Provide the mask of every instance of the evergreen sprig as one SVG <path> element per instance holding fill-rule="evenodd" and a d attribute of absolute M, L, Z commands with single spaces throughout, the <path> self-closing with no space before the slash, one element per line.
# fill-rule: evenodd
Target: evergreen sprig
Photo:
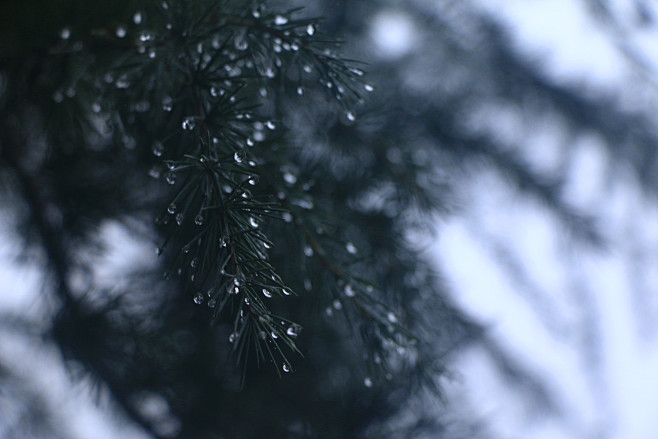
<path fill-rule="evenodd" d="M 309 205 L 297 192 L 295 171 L 283 162 L 274 143 L 285 136 L 285 129 L 275 119 L 278 110 L 271 102 L 278 89 L 294 89 L 301 97 L 306 89 L 321 89 L 344 110 L 349 121 L 354 119 L 353 107 L 361 98 L 363 72 L 356 63 L 332 53 L 339 42 L 325 38 L 317 28 L 317 20 L 292 18 L 298 9 L 270 13 L 261 2 L 250 8 L 233 1 L 193 2 L 167 2 L 134 15 L 132 29 L 116 28 L 117 40 L 130 39 L 127 53 L 106 77 L 109 85 L 106 95 L 114 104 L 113 128 L 125 132 L 124 138 L 139 142 L 140 132 L 149 131 L 159 140 L 149 147 L 156 159 L 150 174 L 167 182 L 174 189 L 165 209 L 157 221 L 163 234 L 163 243 L 156 249 L 171 265 L 166 276 L 177 275 L 184 289 L 198 305 L 205 302 L 212 310 L 211 323 L 229 322 L 232 328 L 228 338 L 239 361 L 245 365 L 252 349 L 258 362 L 271 361 L 278 364 L 277 370 L 289 371 L 293 368 L 284 349 L 300 353 L 295 340 L 302 326 L 273 312 L 271 302 L 296 294 L 273 266 L 267 255 L 272 243 L 262 226 L 276 220 L 299 227 L 312 222 Z M 356 310 L 377 324 L 393 340 L 391 315 L 368 289 L 360 288 L 346 269 L 333 269 L 334 281 L 364 290 L 346 311 Z M 330 255 L 313 242 L 326 270 L 333 271 Z"/>

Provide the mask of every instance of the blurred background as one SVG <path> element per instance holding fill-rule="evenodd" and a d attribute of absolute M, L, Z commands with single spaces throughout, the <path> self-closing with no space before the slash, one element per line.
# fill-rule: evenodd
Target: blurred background
<path fill-rule="evenodd" d="M 368 80 L 374 90 L 355 115 L 365 134 L 388 128 L 386 159 L 392 169 L 407 159 L 432 171 L 414 183 L 436 195 L 441 204 L 425 227 L 410 229 L 406 238 L 440 274 L 447 298 L 469 323 L 469 330 L 446 355 L 448 374 L 440 380 L 446 396 L 424 410 L 448 420 L 446 429 L 418 437 L 475 437 L 553 439 L 646 439 L 658 437 L 658 318 L 658 156 L 657 151 L 658 3 L 650 0 L 545 0 L 369 1 L 313 1 L 306 5 L 303 16 L 323 16 L 322 31 L 345 38 L 347 55 L 367 62 Z M 109 396 L 65 367 L 55 347 L 34 341 L 39 319 L 50 311 L 42 296 L 44 280 L 38 259 L 16 259 L 18 245 L 8 220 L 0 231 L 0 315 L 11 316 L 11 329 L 0 327 L 0 377 L 14 384 L 0 390 L 0 437 L 132 438 L 150 437 L 110 412 Z M 106 223 L 100 236 L 108 244 L 94 279 L 112 285 L 133 263 L 156 264 L 149 238 L 137 239 L 119 224 Z M 166 412 L 166 402 L 152 397 L 142 407 L 154 419 Z M 160 423 L 163 436 L 179 428 L 173 419 Z M 16 330 L 16 316 L 26 323 L 22 333 Z M 47 418 L 56 429 L 31 420 Z M 418 409 L 409 401 L 409 412 Z"/>

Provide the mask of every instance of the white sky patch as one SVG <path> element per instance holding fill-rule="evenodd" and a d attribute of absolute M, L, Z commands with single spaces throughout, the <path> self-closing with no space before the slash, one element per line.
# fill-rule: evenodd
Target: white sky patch
<path fill-rule="evenodd" d="M 408 15 L 401 11 L 391 10 L 385 10 L 375 15 L 371 24 L 370 32 L 370 36 L 382 57 L 389 58 L 398 58 L 406 54 L 411 51 L 416 40 L 417 36 L 413 20 Z"/>
<path fill-rule="evenodd" d="M 545 71 L 562 80 L 585 80 L 600 86 L 613 86 L 621 79 L 626 71 L 621 56 L 611 45 L 606 33 L 585 9 L 582 1 L 565 0 L 478 0 L 482 7 L 509 27 L 518 49 L 532 59 L 540 60 Z"/>

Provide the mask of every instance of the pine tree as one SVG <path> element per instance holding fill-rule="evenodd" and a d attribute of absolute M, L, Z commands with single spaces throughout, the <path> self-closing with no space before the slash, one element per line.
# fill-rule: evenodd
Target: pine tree
<path fill-rule="evenodd" d="M 432 176 L 427 160 L 413 160 L 383 137 L 365 137 L 356 120 L 373 88 L 359 62 L 340 57 L 338 42 L 299 10 L 275 9 L 263 2 L 212 1 L 198 0 L 88 5 L 63 2 L 35 16 L 34 3 L 12 2 L 2 27 L 0 145 L 4 198 L 28 253 L 42 257 L 49 276 L 48 295 L 54 306 L 45 329 L 72 367 L 108 390 L 119 411 L 156 437 L 354 437 L 409 434 L 438 428 L 434 413 L 416 412 L 410 426 L 403 402 L 429 388 L 439 397 L 444 355 L 474 327 L 444 302 L 438 280 L 407 240 L 406 231 L 420 226 L 417 212 L 432 213 L 442 202 L 429 183 Z M 97 281 L 108 227 L 118 223 L 129 230 L 135 242 L 154 240 L 158 262 L 135 264 L 110 286 Z M 144 408 L 158 400 L 166 408 L 155 415 Z"/>

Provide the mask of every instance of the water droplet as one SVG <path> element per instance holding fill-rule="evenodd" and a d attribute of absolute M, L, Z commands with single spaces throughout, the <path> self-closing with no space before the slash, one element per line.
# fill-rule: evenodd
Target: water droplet
<path fill-rule="evenodd" d="M 228 339 L 229 343 L 234 343 L 238 336 L 238 333 L 236 332 L 234 332 L 230 334 Z"/>
<path fill-rule="evenodd" d="M 236 163 L 242 163 L 245 157 L 245 155 L 244 151 L 236 151 L 233 156 Z"/>
<path fill-rule="evenodd" d="M 60 38 L 64 40 L 68 40 L 69 39 L 71 35 L 71 31 L 70 28 L 66 27 L 65 27 L 61 29 L 60 34 Z"/>
<path fill-rule="evenodd" d="M 178 213 L 175 218 L 177 225 L 181 226 L 180 225 L 182 224 L 184 217 L 183 213 Z"/>
<path fill-rule="evenodd" d="M 281 215 L 283 220 L 287 223 L 288 223 L 292 222 L 293 218 L 292 214 L 289 212 L 283 212 Z"/>
<path fill-rule="evenodd" d="M 234 45 L 237 50 L 243 51 L 247 49 L 249 44 L 248 43 L 246 29 L 244 29 L 235 36 Z"/>
<path fill-rule="evenodd" d="M 271 331 L 270 335 L 272 339 L 278 339 L 278 335 L 273 331 Z"/>
<path fill-rule="evenodd" d="M 312 283 L 310 279 L 309 278 L 305 278 L 307 279 L 304 279 L 304 287 L 306 291 L 311 291 L 312 289 Z"/>
<path fill-rule="evenodd" d="M 166 174 L 165 179 L 168 184 L 172 185 L 175 183 L 176 179 L 176 174 L 171 172 L 170 172 Z"/>
<path fill-rule="evenodd" d="M 149 171 L 149 176 L 156 179 L 160 177 L 160 170 L 157 165 L 152 166 Z"/>
<path fill-rule="evenodd" d="M 369 388 L 371 388 L 373 385 L 372 379 L 370 377 L 366 377 L 364 380 L 364 385 Z"/>
<path fill-rule="evenodd" d="M 267 121 L 265 124 L 265 125 L 268 129 L 273 130 L 276 128 L 276 124 L 272 121 Z"/>
<path fill-rule="evenodd" d="M 204 216 L 200 213 L 195 217 L 194 222 L 196 225 L 201 226 L 204 222 Z"/>
<path fill-rule="evenodd" d="M 364 88 L 367 92 L 371 92 L 375 89 L 374 88 L 371 84 L 366 84 L 365 83 Z"/>
<path fill-rule="evenodd" d="M 172 106 L 173 100 L 170 96 L 165 96 L 162 102 L 163 110 L 169 112 L 172 110 Z"/>
<path fill-rule="evenodd" d="M 309 24 L 306 28 L 306 33 L 310 36 L 312 36 L 315 32 L 315 26 L 314 28 L 313 24 Z"/>
<path fill-rule="evenodd" d="M 265 76 L 271 79 L 275 77 L 277 75 L 272 67 L 268 67 L 264 72 Z"/>
<path fill-rule="evenodd" d="M 162 155 L 164 151 L 164 145 L 160 142 L 158 141 L 154 143 L 152 147 L 152 153 L 157 157 L 163 156 Z"/>
<path fill-rule="evenodd" d="M 291 367 L 286 363 L 285 362 L 282 366 L 282 370 L 287 373 L 291 371 Z"/>
<path fill-rule="evenodd" d="M 182 249 L 183 253 L 187 254 L 189 253 L 191 249 L 190 244 L 186 244 L 186 245 L 182 247 Z"/>
<path fill-rule="evenodd" d="M 276 15 L 274 20 L 274 24 L 279 26 L 284 25 L 288 23 L 288 18 L 281 15 Z"/>
<path fill-rule="evenodd" d="M 192 268 L 196 268 L 197 267 L 199 262 L 198 258 L 193 258 L 190 263 L 190 265 Z"/>
<path fill-rule="evenodd" d="M 297 182 L 297 178 L 295 174 L 290 171 L 285 171 L 283 175 L 283 177 L 284 181 L 290 185 L 294 184 Z"/>
<path fill-rule="evenodd" d="M 195 122 L 193 118 L 191 117 L 187 117 L 183 120 L 182 124 L 182 128 L 185 130 L 193 130 L 195 126 Z"/>
<path fill-rule="evenodd" d="M 167 208 L 167 212 L 170 214 L 174 214 L 176 212 L 176 208 L 177 208 L 176 204 L 172 202 L 172 204 L 171 202 Z"/>
<path fill-rule="evenodd" d="M 355 296 L 355 292 L 353 288 L 350 284 L 347 284 L 344 289 L 344 292 L 347 297 L 353 297 Z"/>
<path fill-rule="evenodd" d="M 303 87 L 299 86 L 296 91 L 299 96 L 302 96 L 304 93 Z"/>
<path fill-rule="evenodd" d="M 283 288 L 282 292 L 283 292 L 284 295 L 289 296 L 292 294 L 292 291 L 287 288 Z"/>
<path fill-rule="evenodd" d="M 248 183 L 253 186 L 256 185 L 259 180 L 259 176 L 254 175 L 248 179 Z"/>
<path fill-rule="evenodd" d="M 340 300 L 337 299 L 333 301 L 333 307 L 337 310 L 338 310 L 342 309 L 342 302 L 341 304 Z"/>
<path fill-rule="evenodd" d="M 326 315 L 330 317 L 333 316 L 333 308 L 330 306 L 325 309 L 325 311 Z"/>
<path fill-rule="evenodd" d="M 293 338 L 298 336 L 301 331 L 301 326 L 298 324 L 293 324 L 287 329 L 286 333 L 288 336 L 293 337 Z"/>
<path fill-rule="evenodd" d="M 250 225 L 255 228 L 258 228 L 259 226 L 258 222 L 254 217 L 250 217 L 249 220 Z"/>
<path fill-rule="evenodd" d="M 209 308 L 213 308 L 215 307 L 217 303 L 216 299 L 212 298 L 209 298 L 208 303 L 207 301 L 207 305 Z"/>
<path fill-rule="evenodd" d="M 164 10 L 168 10 L 169 9 L 169 5 L 167 1 L 163 1 L 162 0 L 161 5 Z"/>
<path fill-rule="evenodd" d="M 353 112 L 349 111 L 347 112 L 346 113 L 346 118 L 350 121 L 352 122 L 356 120 L 356 117 Z"/>
<path fill-rule="evenodd" d="M 204 302 L 204 297 L 202 293 L 201 292 L 197 292 L 194 297 L 193 299 L 195 303 L 195 304 L 199 305 Z"/>
<path fill-rule="evenodd" d="M 225 247 L 227 246 L 228 238 L 227 236 L 222 236 L 219 242 L 221 247 Z"/>
<path fill-rule="evenodd" d="M 387 314 L 387 318 L 389 322 L 393 323 L 397 323 L 398 320 L 394 313 L 390 312 Z"/>
<path fill-rule="evenodd" d="M 312 71 L 312 66 L 307 64 L 303 66 L 303 68 L 304 72 L 309 73 L 313 72 Z"/>
<path fill-rule="evenodd" d="M 139 40 L 142 42 L 145 42 L 150 41 L 153 37 L 151 33 L 149 32 L 141 32 L 139 36 Z"/>
<path fill-rule="evenodd" d="M 345 247 L 346 247 L 347 252 L 351 254 L 355 254 L 357 253 L 357 249 L 355 245 L 351 242 L 347 242 Z"/>
<path fill-rule="evenodd" d="M 264 242 L 263 245 L 266 249 L 270 249 L 272 246 L 272 245 L 266 242 Z"/>
<path fill-rule="evenodd" d="M 305 256 L 309 257 L 313 256 L 314 252 L 311 246 L 305 246 L 304 248 L 304 252 Z"/>
<path fill-rule="evenodd" d="M 136 12 L 133 16 L 133 22 L 138 25 L 142 23 L 143 19 L 142 13 L 140 12 Z"/>
<path fill-rule="evenodd" d="M 156 247 L 156 255 L 158 255 L 158 256 L 162 254 L 163 250 L 161 247 Z"/>
<path fill-rule="evenodd" d="M 56 103 L 60 103 L 63 101 L 64 97 L 64 95 L 61 90 L 56 90 L 53 94 L 53 99 Z"/>
<path fill-rule="evenodd" d="M 220 90 L 218 87 L 214 86 L 213 85 L 210 89 L 210 93 L 212 97 L 216 97 L 220 95 Z"/>
<path fill-rule="evenodd" d="M 271 298 L 272 297 L 272 293 L 268 290 L 264 288 L 262 290 L 263 295 L 267 298 Z"/>

